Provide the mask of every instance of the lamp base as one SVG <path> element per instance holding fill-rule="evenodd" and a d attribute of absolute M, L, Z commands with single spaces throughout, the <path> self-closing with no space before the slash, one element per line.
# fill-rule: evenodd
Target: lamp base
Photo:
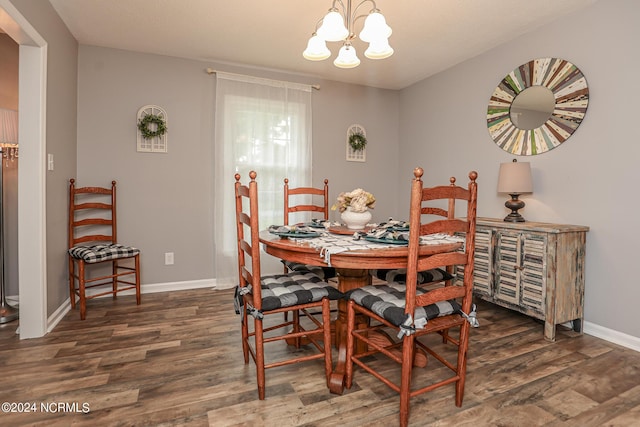
<path fill-rule="evenodd" d="M 19 311 L 18 309 L 7 304 L 5 300 L 0 305 L 0 324 L 8 323 L 19 318 Z"/>
<path fill-rule="evenodd" d="M 504 222 L 525 222 L 525 220 L 518 212 L 518 210 L 524 208 L 525 204 L 523 201 L 519 200 L 519 194 L 510 194 L 511 200 L 506 201 L 504 206 L 511 210 L 511 213 L 504 218 Z"/>
<path fill-rule="evenodd" d="M 520 214 L 516 212 L 515 214 L 513 213 L 511 213 L 505 217 L 503 221 L 506 222 L 525 222 L 525 220 Z"/>

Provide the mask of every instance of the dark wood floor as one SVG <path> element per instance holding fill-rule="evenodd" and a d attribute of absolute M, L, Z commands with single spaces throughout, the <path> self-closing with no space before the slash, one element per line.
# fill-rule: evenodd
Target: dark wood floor
<path fill-rule="evenodd" d="M 0 326 L 0 402 L 13 402 L 16 410 L 29 403 L 30 413 L 0 413 L 0 425 L 66 426 L 71 425 L 229 426 L 234 425 L 296 426 L 300 425 L 391 426 L 397 424 L 398 395 L 362 371 L 355 371 L 355 385 L 341 396 L 331 395 L 325 385 L 320 361 L 267 370 L 267 400 L 257 400 L 254 364 L 244 365 L 241 352 L 238 318 L 233 312 L 232 291 L 198 290 L 143 295 L 143 304 L 137 307 L 132 296 L 89 301 L 87 320 L 81 321 L 74 310 L 45 338 L 20 341 L 15 334 L 17 322 Z M 466 426 L 640 426 L 640 353 L 587 335 L 581 336 L 560 326 L 555 344 L 543 340 L 543 325 L 527 317 L 486 303 L 480 303 L 478 315 L 482 327 L 472 330 L 465 398 L 462 408 L 454 406 L 452 385 L 412 399 L 411 425 Z M 294 350 L 276 343 L 271 353 Z"/>

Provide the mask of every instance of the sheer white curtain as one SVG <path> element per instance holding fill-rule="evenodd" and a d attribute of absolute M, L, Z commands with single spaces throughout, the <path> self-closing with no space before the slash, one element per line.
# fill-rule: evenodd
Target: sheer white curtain
<path fill-rule="evenodd" d="M 256 170 L 259 193 L 260 228 L 265 230 L 270 224 L 283 224 L 283 181 L 286 176 L 294 186 L 311 186 L 311 119 L 311 86 L 218 72 L 216 89 L 215 136 L 215 257 L 217 283 L 224 287 L 237 284 L 237 251 L 234 190 L 234 173 L 239 173 L 243 184 L 249 181 L 248 175 L 251 170 Z M 263 273 L 282 272 L 281 264 L 276 271 L 275 265 L 265 266 L 263 256 Z"/>

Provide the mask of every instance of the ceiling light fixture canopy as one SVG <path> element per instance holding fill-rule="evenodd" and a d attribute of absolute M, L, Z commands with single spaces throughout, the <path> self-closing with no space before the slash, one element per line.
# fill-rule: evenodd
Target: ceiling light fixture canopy
<path fill-rule="evenodd" d="M 392 29 L 388 26 L 384 17 L 373 0 L 363 0 L 353 9 L 351 0 L 333 0 L 332 6 L 326 15 L 316 23 L 316 27 L 303 53 L 303 57 L 309 60 L 316 61 L 327 59 L 331 54 L 325 42 L 343 42 L 338 55 L 334 61 L 334 65 L 341 68 L 354 68 L 360 64 L 360 60 L 357 56 L 355 47 L 351 44 L 355 37 L 354 24 L 364 17 L 364 24 L 359 36 L 362 41 L 370 43 L 364 54 L 368 59 L 382 59 L 390 57 L 394 52 L 389 43 L 388 39 L 392 33 Z M 357 15 L 358 9 L 366 3 L 371 3 L 372 7 L 367 14 Z"/>

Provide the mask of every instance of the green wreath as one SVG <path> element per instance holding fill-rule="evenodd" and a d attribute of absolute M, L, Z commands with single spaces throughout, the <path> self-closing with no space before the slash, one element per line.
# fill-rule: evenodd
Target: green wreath
<path fill-rule="evenodd" d="M 348 140 L 349 144 L 354 151 L 360 151 L 364 149 L 367 143 L 367 140 L 363 133 L 359 132 L 357 132 L 350 135 Z"/>
<path fill-rule="evenodd" d="M 166 123 L 162 117 L 158 115 L 150 114 L 145 114 L 143 118 L 139 120 L 137 127 L 140 131 L 143 138 L 146 139 L 151 139 L 160 136 L 164 135 L 167 131 L 167 127 Z M 153 124 L 157 125 L 155 130 L 151 130 L 149 126 Z"/>

